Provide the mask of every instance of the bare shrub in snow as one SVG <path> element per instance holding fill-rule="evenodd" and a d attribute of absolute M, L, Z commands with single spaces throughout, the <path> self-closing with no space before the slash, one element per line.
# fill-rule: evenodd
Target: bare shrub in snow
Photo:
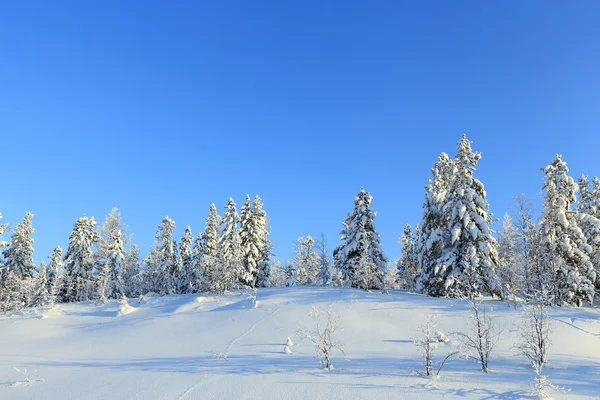
<path fill-rule="evenodd" d="M 44 379 L 34 379 L 34 375 L 38 372 L 35 370 L 31 373 L 26 370 L 25 368 L 21 369 L 14 367 L 15 370 L 23 375 L 23 379 L 19 381 L 14 382 L 12 385 L 13 387 L 26 386 L 31 386 L 33 383 L 38 382 L 44 382 Z"/>
<path fill-rule="evenodd" d="M 468 333 L 458 332 L 457 335 L 467 357 L 477 361 L 481 366 L 483 372 L 488 372 L 488 364 L 489 358 L 500 337 L 502 330 L 495 325 L 492 312 L 488 313 L 484 302 L 470 297 L 467 301 L 470 308 L 470 320 Z"/>
<path fill-rule="evenodd" d="M 333 350 L 337 350 L 342 353 L 343 357 L 347 359 L 346 353 L 343 348 L 344 343 L 336 339 L 336 334 L 343 330 L 341 323 L 341 317 L 334 312 L 330 307 L 323 309 L 319 307 L 312 307 L 309 314 L 314 324 L 314 330 L 302 330 L 298 332 L 301 338 L 310 340 L 313 344 L 316 352 L 316 356 L 320 361 L 322 369 L 330 370 L 334 368 L 331 359 Z"/>
<path fill-rule="evenodd" d="M 549 320 L 547 312 L 547 304 L 543 301 L 529 304 L 523 308 L 524 317 L 524 321 L 516 330 L 519 339 L 515 346 L 519 353 L 527 358 L 530 362 L 536 374 L 532 388 L 532 394 L 544 398 L 548 398 L 548 393 L 559 388 L 550 383 L 546 377 L 542 375 L 542 371 L 548 360 L 548 349 L 551 343 L 550 337 L 553 327 Z"/>
<path fill-rule="evenodd" d="M 435 314 L 428 314 L 423 323 L 417 326 L 417 332 L 412 341 L 421 353 L 425 366 L 426 371 L 425 376 L 439 376 L 441 370 L 446 361 L 460 352 L 454 351 L 446 356 L 436 369 L 434 367 L 434 353 L 438 346 L 446 342 L 444 335 L 436 329 L 438 321 L 438 316 Z M 420 371 L 416 371 L 418 374 L 423 375 Z"/>

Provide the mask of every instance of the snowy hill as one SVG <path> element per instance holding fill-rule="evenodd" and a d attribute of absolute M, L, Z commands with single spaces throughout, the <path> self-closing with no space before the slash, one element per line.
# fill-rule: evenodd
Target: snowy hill
<path fill-rule="evenodd" d="M 514 326 L 520 322 L 521 314 L 498 301 L 488 301 L 504 331 L 496 352 L 490 360 L 490 373 L 484 374 L 476 363 L 462 359 L 450 360 L 437 380 L 426 379 L 411 371 L 424 369 L 412 339 L 416 327 L 428 313 L 437 312 L 440 320 L 438 327 L 451 340 L 436 351 L 438 359 L 457 348 L 452 332 L 465 331 L 468 318 L 468 305 L 459 300 L 433 298 L 397 291 L 388 294 L 331 288 L 275 288 L 258 290 L 258 308 L 253 308 L 246 291 L 220 296 L 183 295 L 149 298 L 140 304 L 137 299 L 130 299 L 128 308 L 116 300 L 100 306 L 90 303 L 62 304 L 49 311 L 29 311 L 24 315 L 0 317 L 0 399 L 338 399 L 425 398 L 508 399 L 527 398 L 534 373 L 524 357 L 516 355 Z M 595 309 L 552 308 L 550 314 L 554 327 L 548 365 L 544 372 L 553 383 L 570 391 L 556 393 L 555 398 L 597 398 L 600 394 L 600 311 Z M 330 306 L 343 318 L 343 330 L 338 337 L 344 342 L 349 361 L 336 352 L 333 357 L 334 371 L 320 370 L 311 342 L 300 340 L 297 330 L 312 328 L 309 312 L 311 306 Z M 36 372 L 28 382 L 14 367 Z M 285 354 L 284 349 L 288 335 L 294 343 L 291 354 Z"/>

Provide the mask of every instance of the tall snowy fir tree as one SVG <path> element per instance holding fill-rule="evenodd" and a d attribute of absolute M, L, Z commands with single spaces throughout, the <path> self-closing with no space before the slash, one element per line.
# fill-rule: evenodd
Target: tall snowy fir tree
<path fill-rule="evenodd" d="M 46 277 L 48 292 L 52 297 L 56 300 L 59 295 L 61 277 L 62 273 L 63 275 L 64 265 L 62 261 L 63 253 L 61 246 L 57 246 L 53 251 L 53 253 L 49 256 L 50 262 L 46 268 Z"/>
<path fill-rule="evenodd" d="M 68 248 L 64 258 L 65 262 L 65 274 L 67 277 L 64 281 L 67 287 L 64 288 L 63 296 L 65 302 L 85 301 L 93 298 L 94 294 L 92 277 L 93 263 L 93 254 L 92 247 L 96 242 L 95 221 L 93 217 L 89 218 L 86 216 L 80 218 L 75 222 L 73 231 L 70 235 L 70 239 Z"/>
<path fill-rule="evenodd" d="M 540 283 L 540 292 L 548 291 L 551 295 L 549 299 L 543 299 L 552 304 L 581 306 L 584 301 L 593 301 L 596 274 L 589 257 L 592 250 L 578 224 L 579 220 L 579 213 L 571 208 L 576 200 L 575 194 L 578 190 L 578 186 L 568 174 L 568 168 L 561 156 L 557 154 L 551 163 L 543 169 L 545 176 L 543 210 L 539 229 L 540 235 L 539 243 L 540 249 L 539 253 L 541 272 L 544 278 Z"/>
<path fill-rule="evenodd" d="M 33 258 L 34 251 L 33 246 L 34 241 L 32 237 L 34 230 L 31 223 L 33 217 L 33 213 L 27 212 L 22 222 L 16 225 L 11 235 L 11 241 L 7 249 L 3 251 L 4 259 L 4 267 L 9 271 L 14 271 L 19 280 L 30 279 L 34 276 L 35 266 Z"/>
<path fill-rule="evenodd" d="M 244 270 L 244 274 L 242 278 L 242 285 L 253 288 L 258 286 L 258 270 L 259 264 L 265 257 L 268 266 L 268 254 L 270 254 L 270 250 L 265 255 L 265 247 L 268 235 L 266 214 L 262 207 L 262 200 L 257 194 L 250 209 L 250 198 L 248 195 L 240 214 L 240 236 L 243 255 Z"/>
<path fill-rule="evenodd" d="M 365 282 L 364 275 L 368 273 L 372 278 L 366 279 L 373 285 L 364 289 L 381 288 L 387 262 L 381 248 L 379 235 L 373 223 L 378 212 L 370 209 L 372 196 L 362 188 L 354 200 L 354 208 L 347 216 L 343 224 L 344 228 L 341 233 L 341 239 L 343 243 L 334 250 L 334 261 L 337 269 L 343 273 L 344 280 L 354 287 L 359 287 L 359 278 L 357 268 L 361 265 L 360 281 Z M 370 267 L 371 271 L 364 271 L 365 266 Z"/>
<path fill-rule="evenodd" d="M 578 179 L 579 193 L 579 198 L 576 204 L 576 208 L 578 212 L 578 223 L 586 239 L 587 243 L 591 248 L 589 256 L 596 274 L 595 286 L 597 294 L 600 290 L 600 208 L 600 187 L 598 177 L 594 178 L 592 185 L 584 174 Z"/>
<path fill-rule="evenodd" d="M 470 297 L 486 292 L 500 295 L 499 284 L 496 271 L 498 263 L 496 243 L 491 226 L 493 221 L 483 184 L 473 175 L 482 154 L 472 151 L 470 142 L 464 133 L 457 145 L 457 154 L 453 162 L 453 173 L 446 193 L 435 193 L 444 198 L 441 204 L 441 216 L 448 218 L 447 229 L 438 228 L 436 233 L 429 235 L 428 242 L 441 237 L 441 256 L 434 252 L 433 263 L 424 266 L 421 278 L 421 283 L 428 294 L 438 296 L 447 296 Z M 428 222 L 423 220 L 423 233 Z M 432 246 L 425 246 L 426 250 Z"/>
<path fill-rule="evenodd" d="M 142 290 L 141 286 L 140 271 L 140 265 L 139 248 L 136 244 L 132 244 L 126 256 L 125 263 L 125 267 L 123 275 L 123 281 L 126 297 L 134 297 L 140 295 Z"/>
<path fill-rule="evenodd" d="M 105 263 L 109 253 L 115 237 L 120 231 L 122 246 L 125 250 L 131 239 L 132 235 L 127 233 L 128 227 L 122 222 L 122 218 L 118 208 L 114 207 L 106 217 L 102 225 L 97 225 L 96 230 L 97 233 L 96 252 L 94 253 L 95 267 L 98 271 L 102 269 L 102 265 Z"/>
<path fill-rule="evenodd" d="M 154 260 L 157 264 L 155 274 L 159 275 L 156 289 L 162 294 L 173 294 L 177 292 L 177 283 L 178 269 L 176 245 L 173 239 L 173 234 L 175 227 L 175 222 L 166 215 L 158 229 L 155 238 L 156 259 Z"/>
<path fill-rule="evenodd" d="M 257 287 L 270 287 L 271 265 L 272 267 L 271 260 L 273 247 L 272 242 L 267 238 L 261 251 L 261 258 L 258 263 Z"/>
<path fill-rule="evenodd" d="M 197 270 L 202 273 L 201 277 L 197 283 L 198 290 L 212 290 L 211 288 L 215 287 L 218 276 L 216 269 L 218 257 L 217 256 L 220 220 L 216 207 L 213 202 L 210 206 L 208 215 L 206 219 L 206 226 L 204 230 L 200 235 L 200 239 L 198 244 L 199 250 L 196 254 L 196 258 L 195 262 Z"/>
<path fill-rule="evenodd" d="M 407 224 L 404 229 L 403 235 L 398 239 L 402 249 L 402 254 L 397 263 L 397 274 L 400 285 L 405 289 L 412 291 L 416 291 L 417 281 L 420 274 L 415 249 L 415 239 L 412 232 L 412 228 L 410 224 Z"/>
<path fill-rule="evenodd" d="M 117 299 L 123 297 L 126 291 L 124 279 L 125 269 L 125 262 L 126 254 L 123 248 L 123 242 L 121 238 L 121 231 L 119 230 L 112 233 L 113 237 L 109 239 L 109 244 L 107 251 L 105 263 L 109 272 L 109 286 L 106 295 L 108 299 Z"/>
<path fill-rule="evenodd" d="M 438 275 L 446 247 L 448 247 L 450 240 L 450 233 L 448 229 L 449 215 L 443 211 L 455 172 L 455 164 L 446 153 L 441 153 L 431 170 L 432 176 L 425 188 L 422 218 L 420 225 L 420 235 L 418 235 L 416 244 L 417 262 L 420 275 L 417 281 L 417 290 L 436 296 L 441 296 L 445 294 L 445 283 L 442 276 Z"/>
<path fill-rule="evenodd" d="M 211 273 L 210 290 L 218 293 L 222 293 L 232 289 L 239 288 L 245 276 L 245 271 L 243 263 L 243 255 L 238 225 L 240 220 L 235 203 L 231 197 L 226 206 L 226 211 L 221 221 L 220 230 L 217 247 L 217 260 L 215 270 Z"/>
<path fill-rule="evenodd" d="M 187 226 L 181 239 L 179 246 L 179 264 L 180 272 L 178 282 L 178 293 L 192 293 L 195 283 L 197 274 L 195 272 L 194 256 L 193 251 L 193 237 L 191 228 Z"/>

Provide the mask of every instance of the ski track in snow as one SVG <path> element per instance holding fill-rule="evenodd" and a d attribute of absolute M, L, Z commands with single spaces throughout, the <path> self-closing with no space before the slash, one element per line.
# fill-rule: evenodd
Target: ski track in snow
<path fill-rule="evenodd" d="M 279 307 L 274 310 L 266 315 L 262 318 L 251 325 L 249 328 L 236 338 L 231 341 L 225 350 L 224 355 L 227 356 L 233 345 L 249 333 L 252 332 L 255 327 L 279 311 L 283 307 Z M 202 386 L 208 375 L 204 374 L 194 385 L 191 386 L 176 399 L 181 400 L 187 397 L 191 393 L 197 389 Z"/>
<path fill-rule="evenodd" d="M 276 308 L 276 309 L 265 316 L 251 325 L 248 329 L 239 336 L 231 341 L 223 354 L 227 356 L 233 345 L 242 338 L 249 333 L 259 324 L 276 313 L 282 308 L 280 307 Z"/>

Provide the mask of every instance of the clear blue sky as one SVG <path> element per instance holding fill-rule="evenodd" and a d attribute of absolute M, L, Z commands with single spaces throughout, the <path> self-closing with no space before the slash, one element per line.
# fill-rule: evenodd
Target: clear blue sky
<path fill-rule="evenodd" d="M 246 193 L 262 195 L 271 223 L 275 252 L 281 260 L 290 256 L 294 239 L 300 235 L 327 233 L 331 249 L 338 244 L 341 224 L 361 185 L 374 195 L 373 208 L 380 212 L 376 221 L 387 255 L 392 259 L 401 253 L 396 241 L 406 222 L 419 222 L 424 188 L 436 157 L 442 150 L 453 156 L 458 138 L 464 131 L 483 155 L 476 175 L 485 183 L 492 212 L 502 218 L 517 191 L 534 198 L 539 211 L 542 168 L 559 151 L 575 174 L 600 175 L 600 2 L 594 1 L 439 1 L 435 2 L 263 1 L 8 1 L 0 6 L 0 145 L 1 179 L 0 211 L 13 227 L 28 210 L 33 211 L 37 262 L 59 244 L 66 248 L 73 222 L 83 213 L 101 220 L 116 205 L 144 253 L 149 250 L 158 224 L 166 214 L 177 222 L 177 236 L 190 224 L 195 234 L 202 230 L 210 202 L 215 202 L 220 212 L 231 195 L 240 206 Z"/>

